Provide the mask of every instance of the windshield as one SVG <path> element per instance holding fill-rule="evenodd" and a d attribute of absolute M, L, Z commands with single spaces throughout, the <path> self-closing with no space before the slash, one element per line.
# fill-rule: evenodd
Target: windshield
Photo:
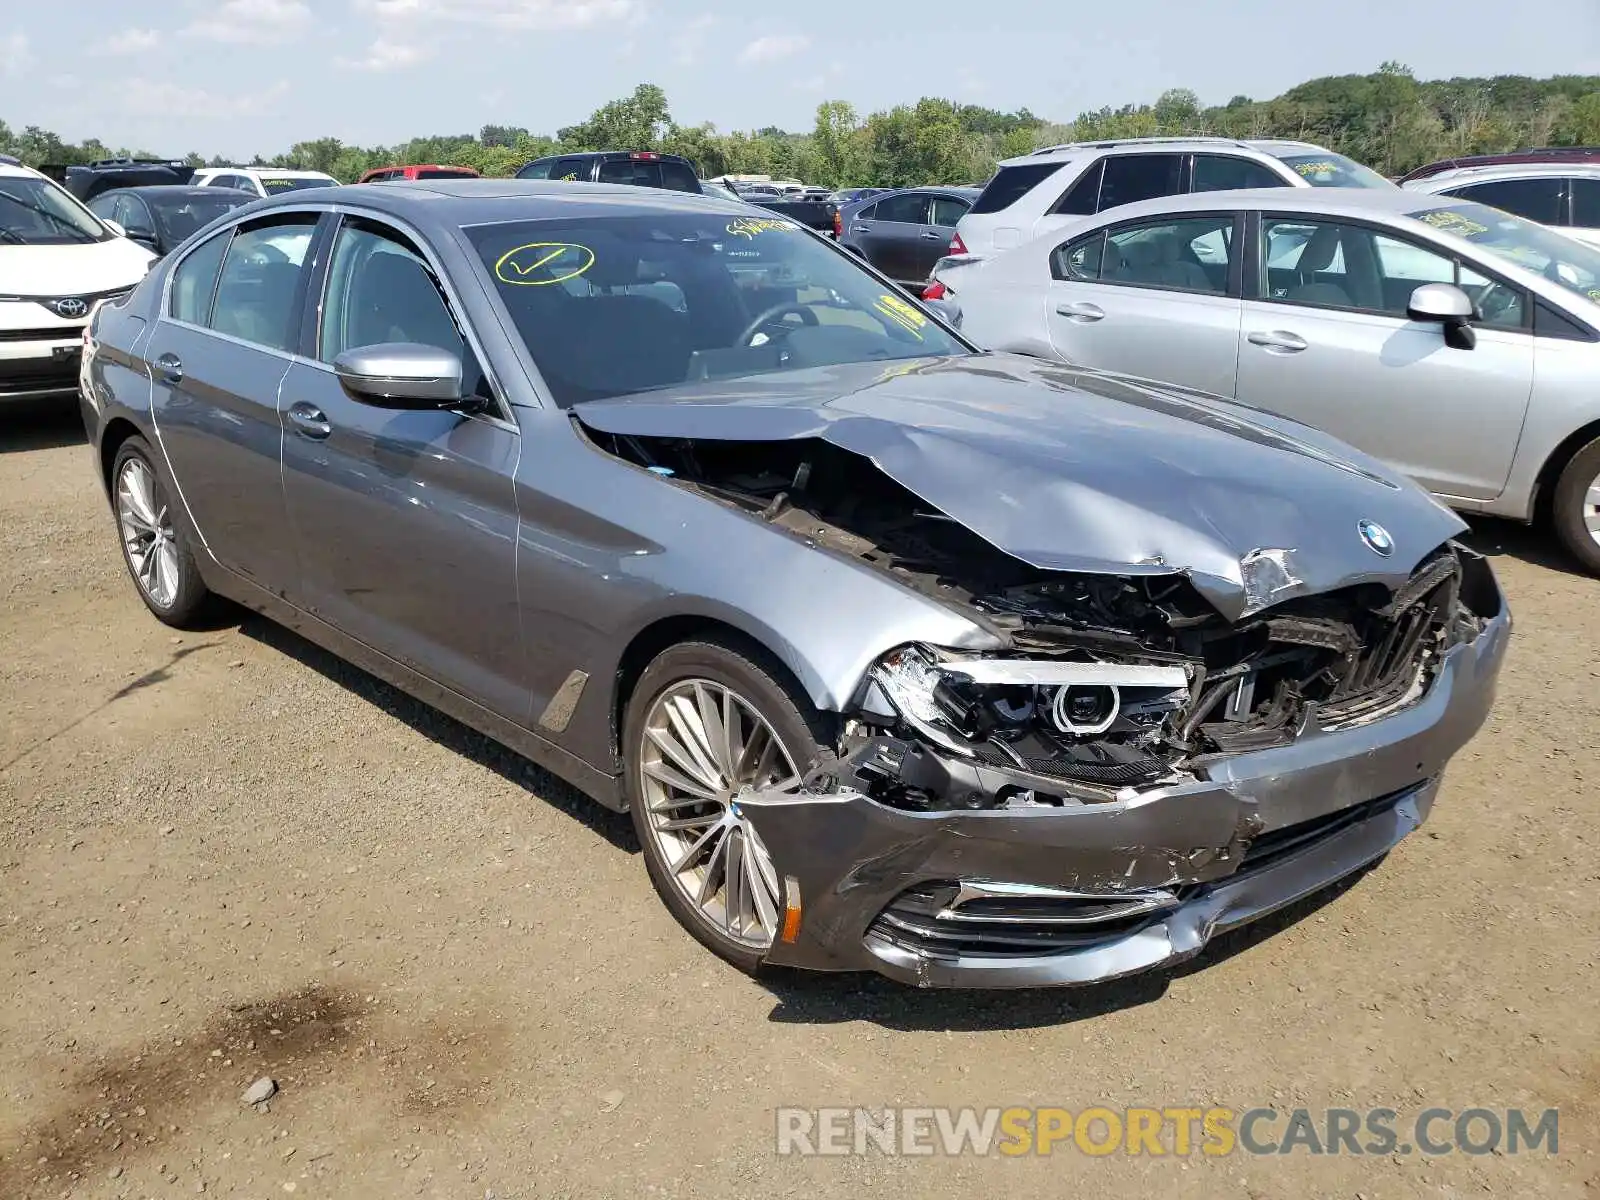
<path fill-rule="evenodd" d="M 1305 154 L 1285 154 L 1276 156 L 1310 184 L 1319 187 L 1392 188 L 1397 186 L 1378 173 L 1344 156 L 1325 151 Z"/>
<path fill-rule="evenodd" d="M 254 197 L 244 194 L 233 196 L 222 195 L 188 194 L 178 197 L 163 195 L 158 191 L 145 196 L 168 244 L 175 245 L 206 224 L 233 209 L 252 202 Z"/>
<path fill-rule="evenodd" d="M 1416 211 L 1409 215 L 1437 229 L 1462 237 L 1476 246 L 1531 271 L 1590 301 L 1600 303 L 1600 251 L 1566 236 L 1485 205 L 1468 203 Z"/>
<path fill-rule="evenodd" d="M 773 216 L 670 212 L 483 225 L 465 228 L 541 373 L 561 406 L 692 382 L 847 363 L 965 354 L 969 351 L 910 299 L 791 221 Z"/>
<path fill-rule="evenodd" d="M 63 190 L 47 180 L 25 176 L 0 176 L 0 244 L 53 245 L 92 243 L 107 240 L 113 234 Z"/>
<path fill-rule="evenodd" d="M 337 181 L 331 178 L 311 177 L 289 177 L 260 175 L 259 179 L 266 192 L 270 194 L 291 190 L 335 186 Z"/>

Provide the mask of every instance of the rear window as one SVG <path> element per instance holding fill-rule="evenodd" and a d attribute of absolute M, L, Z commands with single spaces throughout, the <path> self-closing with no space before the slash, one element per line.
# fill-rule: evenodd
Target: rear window
<path fill-rule="evenodd" d="M 1010 207 L 1039 184 L 1060 170 L 1067 163 L 1058 161 L 1003 166 L 989 182 L 971 209 L 972 215 L 1000 212 Z"/>
<path fill-rule="evenodd" d="M 471 173 L 463 170 L 434 169 L 430 170 L 421 170 L 416 173 L 416 178 L 420 180 L 429 179 L 452 178 L 471 178 Z"/>
<path fill-rule="evenodd" d="M 661 186 L 666 189 L 694 193 L 700 192 L 697 175 L 686 164 L 665 159 L 661 164 Z"/>

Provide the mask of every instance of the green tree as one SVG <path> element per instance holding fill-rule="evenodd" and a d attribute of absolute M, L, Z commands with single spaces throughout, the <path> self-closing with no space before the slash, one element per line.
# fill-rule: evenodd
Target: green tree
<path fill-rule="evenodd" d="M 596 111 L 585 123 L 557 130 L 557 137 L 564 150 L 657 150 L 672 125 L 664 90 L 653 84 L 639 84 L 629 97 L 609 102 Z"/>

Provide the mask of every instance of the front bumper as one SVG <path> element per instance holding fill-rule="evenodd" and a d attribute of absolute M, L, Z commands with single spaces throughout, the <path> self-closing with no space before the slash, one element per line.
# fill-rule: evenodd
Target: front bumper
<path fill-rule="evenodd" d="M 1491 707 L 1512 623 L 1503 603 L 1476 639 L 1448 650 L 1429 691 L 1411 706 L 1360 727 L 1329 730 L 1312 724 L 1291 744 L 1213 763 L 1206 778 L 1102 805 L 920 812 L 890 808 L 849 787 L 824 794 L 759 794 L 742 799 L 741 808 L 768 848 L 781 881 L 798 893 L 803 915 L 794 941 L 776 941 L 766 960 L 770 963 L 823 970 L 870 970 L 916 986 L 1016 987 L 1091 983 L 1181 961 L 1199 952 L 1211 937 L 1311 894 L 1383 856 L 1428 816 L 1446 763 L 1479 730 Z M 966 881 L 1067 889 L 1103 896 L 1170 892 L 1171 904 L 1139 921 L 1108 924 L 1104 933 L 1043 954 L 1020 948 L 972 952 L 901 935 L 892 919 L 897 903 L 918 888 Z M 1251 853 L 1255 845 L 1276 847 L 1271 854 Z"/>
<path fill-rule="evenodd" d="M 0 403 L 57 397 L 69 397 L 77 395 L 83 333 L 80 326 L 63 328 L 58 334 L 52 330 L 49 337 L 31 340 L 0 337 Z"/>

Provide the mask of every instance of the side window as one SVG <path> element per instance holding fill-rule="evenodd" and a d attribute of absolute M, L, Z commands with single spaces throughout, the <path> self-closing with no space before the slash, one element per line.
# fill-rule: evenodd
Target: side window
<path fill-rule="evenodd" d="M 117 212 L 122 197 L 111 195 L 102 195 L 89 202 L 88 207 L 97 217 L 109 220 L 120 221 Z"/>
<path fill-rule="evenodd" d="M 1102 230 L 1087 238 L 1068 243 L 1058 248 L 1051 256 L 1052 274 L 1055 279 L 1070 282 L 1081 282 L 1096 281 L 1100 278 L 1105 234 Z"/>
<path fill-rule="evenodd" d="M 935 226 L 953 228 L 968 211 L 969 205 L 964 201 L 951 197 L 935 197 L 931 199 L 928 223 Z"/>
<path fill-rule="evenodd" d="M 1174 154 L 1121 154 L 1106 158 L 1099 200 L 1099 211 L 1138 201 L 1177 194 L 1181 190 L 1182 156 Z"/>
<path fill-rule="evenodd" d="M 654 161 L 639 161 L 628 159 L 602 160 L 599 167 L 597 182 L 656 188 L 661 187 L 661 173 L 659 163 Z"/>
<path fill-rule="evenodd" d="M 154 234 L 154 221 L 149 209 L 143 200 L 135 196 L 124 196 L 119 205 L 119 215 L 116 219 L 131 233 Z"/>
<path fill-rule="evenodd" d="M 406 237 L 384 225 L 358 218 L 348 218 L 336 237 L 330 262 L 318 339 L 317 358 L 329 363 L 349 349 L 386 343 L 413 343 L 443 349 L 462 358 L 464 383 L 469 394 L 491 395 L 485 378 L 461 333 L 429 266 Z"/>
<path fill-rule="evenodd" d="M 1563 180 L 1552 177 L 1515 180 L 1491 181 L 1455 189 L 1449 194 L 1492 206 L 1532 221 L 1550 225 L 1563 224 L 1562 213 Z"/>
<path fill-rule="evenodd" d="M 1457 284 L 1472 298 L 1478 314 L 1475 324 L 1485 327 L 1519 330 L 1525 328 L 1527 312 L 1526 296 L 1521 290 L 1483 275 L 1462 261 L 1458 266 Z"/>
<path fill-rule="evenodd" d="M 1072 186 L 1060 199 L 1052 211 L 1057 214 L 1092 215 L 1098 211 L 1100 194 L 1105 166 L 1105 158 L 1098 160 L 1076 180 Z"/>
<path fill-rule="evenodd" d="M 529 179 L 548 179 L 551 173 L 551 169 L 554 164 L 554 160 L 544 160 L 527 164 L 517 172 L 516 178 Z"/>
<path fill-rule="evenodd" d="M 224 253 L 228 246 L 231 231 L 225 230 L 209 239 L 184 258 L 174 271 L 171 284 L 170 313 L 172 318 L 198 325 L 208 325 L 213 297 Z"/>
<path fill-rule="evenodd" d="M 239 227 L 232 239 L 221 270 L 209 326 L 217 331 L 277 350 L 293 350 L 297 340 L 301 269 L 314 233 L 317 214 L 293 214 L 287 219 Z"/>
<path fill-rule="evenodd" d="M 697 177 L 689 167 L 680 162 L 665 160 L 660 163 L 661 177 L 661 188 L 692 193 L 698 193 L 700 189 Z"/>
<path fill-rule="evenodd" d="M 1264 299 L 1301 304 L 1349 308 L 1378 308 L 1382 300 L 1377 264 L 1371 248 L 1371 236 L 1366 231 L 1329 222 L 1264 218 L 1261 224 L 1261 278 L 1259 295 Z M 1364 270 L 1351 271 L 1351 264 L 1359 258 L 1364 264 Z M 1353 254 L 1351 246 L 1359 246 L 1363 254 Z"/>
<path fill-rule="evenodd" d="M 1289 186 L 1287 182 L 1270 169 L 1251 160 L 1227 155 L 1197 154 L 1195 158 L 1192 191 L 1197 192 Z"/>
<path fill-rule="evenodd" d="M 876 208 L 876 220 L 882 222 L 894 222 L 916 224 L 924 223 L 927 206 L 927 197 L 921 194 L 904 194 L 890 197 L 879 202 Z"/>
<path fill-rule="evenodd" d="M 564 158 L 556 160 L 551 166 L 548 178 L 561 181 L 589 181 L 589 161 L 576 158 Z"/>
<path fill-rule="evenodd" d="M 1166 221 L 1110 231 L 1102 257 L 1100 277 L 1103 281 L 1135 284 L 1166 289 L 1223 295 L 1228 291 L 1229 270 L 1232 262 L 1234 218 L 1231 214 Z"/>
<path fill-rule="evenodd" d="M 1588 178 L 1575 178 L 1568 181 L 1572 199 L 1572 224 L 1577 227 L 1591 229 L 1600 229 L 1600 179 Z"/>

